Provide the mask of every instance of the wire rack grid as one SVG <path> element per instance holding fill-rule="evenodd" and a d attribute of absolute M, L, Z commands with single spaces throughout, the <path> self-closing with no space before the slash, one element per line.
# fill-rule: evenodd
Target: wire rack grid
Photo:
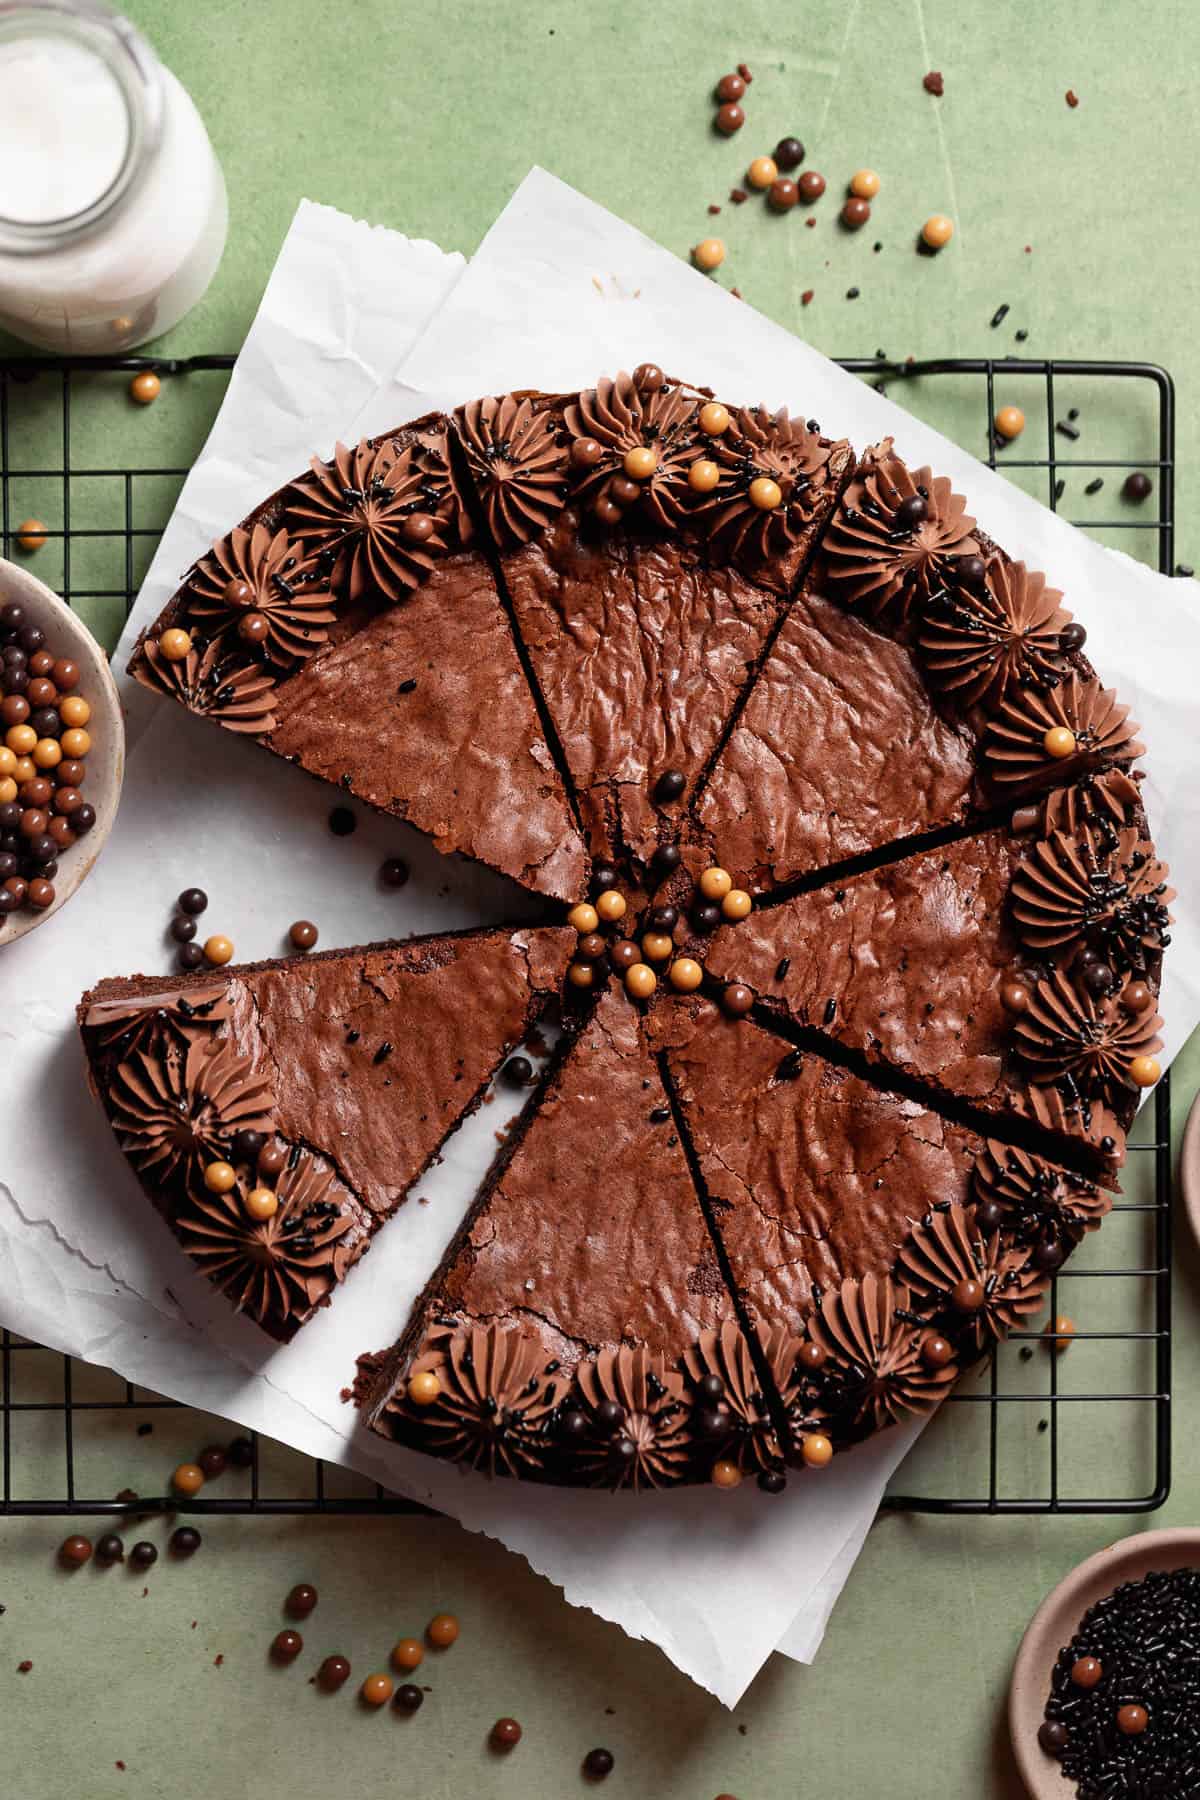
<path fill-rule="evenodd" d="M 1039 1330 L 1015 1333 L 979 1374 L 960 1383 L 904 1468 L 904 1489 L 888 1492 L 885 1506 L 914 1511 L 975 1514 L 1140 1513 L 1161 1506 L 1169 1491 L 1171 1434 L 1171 1116 L 1168 1078 L 1164 1078 L 1134 1133 L 1124 1185 L 1096 1256 L 1081 1250 L 1052 1284 L 1051 1313 L 1057 1321 L 1066 1294 L 1087 1325 L 1071 1337 L 1074 1355 L 1094 1351 L 1098 1361 L 1075 1377 Z M 0 359 L 0 527 L 4 557 L 17 548 L 26 504 L 35 504 L 47 546 L 58 546 L 59 567 L 45 574 L 100 635 L 115 640 L 189 463 L 172 454 L 139 465 L 86 453 L 113 435 L 107 423 L 98 441 L 94 417 L 81 455 L 79 423 L 101 394 L 121 393 L 134 373 L 217 383 L 210 400 L 220 401 L 233 356 Z M 1089 473 L 1084 496 L 1103 489 L 1106 471 L 1154 470 L 1155 517 L 1134 510 L 1071 520 L 1097 533 L 1140 531 L 1142 550 L 1167 574 L 1174 564 L 1174 391 L 1167 372 L 1142 363 L 991 358 L 896 362 L 878 356 L 843 360 L 841 366 L 881 387 L 903 386 L 914 411 L 932 394 L 952 393 L 957 409 L 948 431 L 963 440 L 983 426 L 985 461 L 1035 490 L 1060 511 L 1069 483 Z M 272 1445 L 251 1434 L 252 1454 L 233 1495 L 159 1498 L 91 1493 L 82 1453 L 89 1431 L 135 1421 L 140 1436 L 166 1415 L 181 1421 L 188 1410 L 109 1375 L 105 1392 L 95 1393 L 92 1368 L 0 1331 L 0 1515 L 118 1515 L 164 1509 L 196 1513 L 329 1514 L 421 1511 L 414 1504 L 361 1481 L 345 1493 L 345 1472 L 295 1456 L 284 1478 L 272 1475 Z M 1079 407 L 1063 407 L 1064 397 L 1086 391 L 1102 413 L 1115 393 L 1134 393 L 1152 405 L 1153 448 L 1143 457 L 1080 453 Z M 24 1422 L 57 1440 L 52 1472 L 26 1490 L 19 1437 Z M 1120 1492 L 1072 1473 L 1085 1463 L 1094 1472 L 1116 1435 L 1130 1452 Z M 993 429 L 999 392 L 1020 394 L 1034 419 L 1014 444 Z M 1041 427 L 1047 449 L 1038 457 L 1024 448 Z M 93 500 L 101 488 L 110 501 L 106 513 Z M 37 1363 L 38 1379 L 22 1378 Z"/>

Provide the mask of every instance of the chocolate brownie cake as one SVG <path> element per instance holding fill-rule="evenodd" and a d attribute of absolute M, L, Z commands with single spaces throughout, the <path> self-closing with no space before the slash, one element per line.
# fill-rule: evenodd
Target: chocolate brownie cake
<path fill-rule="evenodd" d="M 548 1068 L 392 1348 L 364 1356 L 355 1392 L 383 1437 L 500 1474 L 641 1488 L 754 1474 L 768 1493 L 894 1418 L 934 1408 L 959 1370 L 1014 1328 L 1030 1329 L 1054 1272 L 1103 1213 L 1140 1092 L 1159 1078 L 1157 997 L 1172 898 L 1141 804 L 1138 728 L 1086 659 L 1086 633 L 1044 575 L 1009 557 L 940 475 L 907 465 L 889 439 L 860 456 L 787 411 L 732 407 L 645 364 L 578 394 L 489 397 L 337 453 L 267 501 L 202 560 L 134 654 L 138 677 L 561 904 L 563 927 L 477 934 L 196 978 L 108 984 L 81 1011 L 97 1089 L 151 1199 L 214 1278 L 276 1333 L 292 1332 L 329 1293 L 555 989 L 564 1029 Z M 254 1208 L 296 1230 L 314 1263 L 271 1262 Z"/>
<path fill-rule="evenodd" d="M 523 1039 L 561 988 L 575 933 L 551 929 L 473 931 L 172 978 L 106 980 L 80 1001 L 79 1017 L 94 1090 L 145 1190 L 197 1267 L 274 1337 L 288 1338 L 329 1296 L 483 1092 L 503 1059 Z"/>

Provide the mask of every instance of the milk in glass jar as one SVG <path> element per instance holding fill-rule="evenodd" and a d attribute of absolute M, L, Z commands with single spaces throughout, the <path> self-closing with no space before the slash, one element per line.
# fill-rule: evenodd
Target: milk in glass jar
<path fill-rule="evenodd" d="M 0 326 L 42 349 L 65 354 L 97 355 L 123 351 L 169 329 L 195 304 L 207 287 L 221 258 L 228 223 L 224 180 L 200 116 L 186 91 L 129 23 L 98 0 L 0 0 Z"/>

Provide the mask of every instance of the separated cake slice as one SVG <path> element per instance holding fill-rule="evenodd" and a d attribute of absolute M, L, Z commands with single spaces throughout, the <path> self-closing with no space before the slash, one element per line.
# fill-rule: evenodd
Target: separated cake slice
<path fill-rule="evenodd" d="M 747 1019 L 732 1020 L 710 1001 L 699 998 L 656 1010 L 650 1024 L 694 1150 L 713 1227 L 749 1329 L 782 1330 L 798 1348 L 780 1376 L 792 1447 L 802 1460 L 819 1461 L 827 1452 L 814 1436 L 836 1447 L 907 1415 L 930 1411 L 941 1401 L 961 1368 L 1015 1327 L 1030 1329 L 1051 1277 L 1086 1229 L 1098 1224 L 1111 1204 L 1095 1185 L 1026 1153 L 979 1137 L 910 1098 L 884 1090 L 817 1056 L 801 1053 Z"/>
<path fill-rule="evenodd" d="M 498 1473 L 609 1485 L 662 1485 L 711 1477 L 735 1482 L 738 1469 L 769 1469 L 781 1460 L 767 1399 L 736 1319 L 656 1064 L 644 1037 L 639 1014 L 619 989 L 608 990 L 574 1042 L 565 1043 L 541 1099 L 523 1116 L 468 1219 L 430 1282 L 396 1350 L 383 1358 L 366 1401 L 374 1430 L 397 1441 Z"/>
<path fill-rule="evenodd" d="M 707 959 L 709 975 L 750 985 L 766 1010 L 842 1045 L 872 1068 L 911 1076 L 945 1104 L 964 1106 L 977 1118 L 1006 1119 L 1011 1131 L 1100 1176 L 1119 1162 L 1140 1089 L 1157 1079 L 1158 1020 L 1154 1005 L 1161 951 L 1169 920 L 1165 870 L 1135 817 L 1123 827 L 1020 837 L 1003 828 L 968 838 L 755 911 L 741 924 L 718 931 Z"/>
<path fill-rule="evenodd" d="M 435 415 L 336 454 L 272 496 L 202 559 L 136 648 L 129 667 L 140 682 L 429 835 L 442 853 L 461 852 L 538 892 L 562 899 L 576 899 L 586 886 L 587 857 L 566 792 L 546 741 L 491 569 L 481 550 L 463 543 L 471 533 L 447 454 L 446 421 Z"/>
<path fill-rule="evenodd" d="M 644 365 L 574 396 L 514 395 L 471 402 L 454 415 L 483 525 L 498 551 L 498 565 L 523 647 L 580 803 L 593 856 L 647 861 L 661 838 L 675 837 L 680 815 L 776 628 L 851 462 L 849 449 L 787 413 L 726 407 Z"/>
<path fill-rule="evenodd" d="M 560 994 L 575 934 L 565 928 L 471 931 L 174 978 L 133 977 L 106 981 L 83 997 L 78 1012 L 94 1090 L 143 1189 L 202 1273 L 274 1338 L 287 1339 L 323 1304 L 468 1111 L 478 1103 L 500 1063 Z"/>

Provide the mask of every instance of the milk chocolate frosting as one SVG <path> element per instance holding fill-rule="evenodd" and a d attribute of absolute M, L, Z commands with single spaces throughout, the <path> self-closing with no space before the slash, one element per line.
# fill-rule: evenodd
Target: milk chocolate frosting
<path fill-rule="evenodd" d="M 933 592 L 954 577 L 955 558 L 978 555 L 974 520 L 966 512 L 964 499 L 953 492 L 948 478 L 934 476 L 928 467 L 911 472 L 886 438 L 864 458 L 848 485 L 829 532 L 824 553 L 829 587 L 844 604 L 905 623 L 913 611 L 920 613 Z M 908 502 L 923 501 L 923 515 L 910 525 L 896 513 Z"/>
<path fill-rule="evenodd" d="M 771 1408 L 771 1399 L 743 1330 L 732 1319 L 717 1329 L 703 1332 L 686 1353 L 685 1366 L 694 1383 L 713 1376 L 723 1384 L 722 1408 L 728 1416 L 726 1429 L 715 1434 L 715 1449 L 719 1455 L 731 1457 L 744 1469 L 776 1468 L 782 1460 L 782 1450 Z M 801 1341 L 782 1328 L 769 1331 L 759 1328 L 759 1355 L 770 1372 L 775 1391 L 785 1407 L 792 1396 L 794 1366 Z"/>
<path fill-rule="evenodd" d="M 592 440 L 601 447 L 601 458 L 591 466 L 574 464 L 573 486 L 584 506 L 592 504 L 608 487 L 613 476 L 622 476 L 628 451 L 649 447 L 657 458 L 652 474 L 637 483 L 638 495 L 624 507 L 632 507 L 632 516 L 664 531 L 678 524 L 697 498 L 687 483 L 691 462 L 706 453 L 697 418 L 699 398 L 677 384 L 667 382 L 639 387 L 635 377 L 623 372 L 614 379 L 602 377 L 594 389 L 584 390 L 564 411 L 565 425 L 573 440 Z"/>
<path fill-rule="evenodd" d="M 493 541 L 507 547 L 518 545 L 543 532 L 566 501 L 568 457 L 551 414 L 535 409 L 529 398 L 509 395 L 471 401 L 456 414 L 456 422 L 471 480 Z"/>
<path fill-rule="evenodd" d="M 1152 1056 L 1163 1047 L 1159 1033 L 1163 1022 L 1151 1008 L 1142 1013 L 1131 1013 L 1118 998 L 1093 996 L 1079 979 L 1057 970 L 1031 990 L 1028 1007 L 1018 1018 L 1014 1034 L 1016 1050 L 1029 1066 L 1035 1081 L 1050 1083 L 1066 1080 L 1110 1106 L 1123 1091 L 1127 1097 L 1134 1090 L 1129 1068 L 1135 1058 Z"/>
<path fill-rule="evenodd" d="M 966 1334 L 976 1352 L 992 1340 L 1000 1340 L 1042 1308 L 1050 1277 L 1034 1269 L 1028 1248 L 1009 1247 L 1000 1232 L 973 1236 L 965 1209 L 955 1204 L 929 1214 L 915 1225 L 897 1263 L 897 1277 L 908 1286 L 915 1308 L 947 1316 L 951 1328 Z"/>
<path fill-rule="evenodd" d="M 566 1384 L 558 1372 L 547 1370 L 545 1354 L 535 1337 L 519 1330 L 483 1326 L 459 1331 L 435 1327 L 410 1372 L 435 1374 L 441 1390 L 431 1406 L 415 1406 L 401 1387 L 387 1402 L 386 1418 L 433 1453 L 491 1474 L 528 1475 L 541 1471 L 549 1453 L 555 1411 Z"/>
<path fill-rule="evenodd" d="M 1097 1226 L 1113 1205 L 1111 1196 L 1081 1176 L 1071 1174 L 1020 1147 L 989 1141 L 978 1155 L 974 1173 L 974 1196 L 977 1202 L 1001 1207 L 1006 1227 L 1019 1241 L 1030 1242 L 1048 1227 L 1068 1235 Z"/>
<path fill-rule="evenodd" d="M 830 472 L 831 446 L 803 421 L 791 418 L 785 407 L 772 414 L 765 406 L 737 409 L 728 430 L 711 442 L 711 454 L 722 472 L 717 488 L 700 510 L 700 519 L 720 553 L 731 556 L 744 554 L 759 562 L 797 542 L 810 527 Z M 764 477 L 775 482 L 781 492 L 781 503 L 767 510 L 755 505 L 750 495 L 753 482 Z"/>
<path fill-rule="evenodd" d="M 272 1125 L 274 1102 L 270 1076 L 256 1069 L 251 1059 L 237 1055 L 227 1043 L 198 1037 L 179 1055 L 168 1047 L 135 1051 L 115 1068 L 110 1089 L 113 1127 L 136 1167 L 165 1182 L 199 1180 L 205 1163 L 228 1159 L 232 1137 L 240 1129 L 267 1131 Z"/>
<path fill-rule="evenodd" d="M 1070 674 L 1059 686 L 1048 689 L 1025 686 L 1011 692 L 987 726 L 983 742 L 985 769 L 991 781 L 1006 794 L 1065 783 L 1085 774 L 1099 772 L 1110 764 L 1130 762 L 1145 750 L 1135 736 L 1140 728 L 1128 718 L 1128 708 L 1094 678 Z M 1066 758 L 1053 758 L 1045 744 L 1048 731 L 1065 728 L 1071 732 L 1077 748 Z"/>
<path fill-rule="evenodd" d="M 453 504 L 448 464 L 424 444 L 385 438 L 361 440 L 353 450 L 339 442 L 329 463 L 313 457 L 309 472 L 294 483 L 288 493 L 286 518 L 289 532 L 318 567 L 328 571 L 331 585 L 352 604 L 369 592 L 391 601 L 401 600 L 431 573 L 436 558 L 448 550 L 447 523 Z"/>
<path fill-rule="evenodd" d="M 183 1052 L 194 1041 L 216 1031 L 228 1019 L 227 984 L 223 978 L 215 978 L 206 984 L 172 989 L 169 985 L 147 998 L 133 993 L 107 1000 L 96 1001 L 86 1009 L 82 1023 L 102 1051 L 126 1058 L 135 1050 L 153 1050 L 160 1055 L 168 1051 L 173 1042 Z"/>
<path fill-rule="evenodd" d="M 1059 830 L 1074 836 L 1085 826 L 1098 825 L 1105 829 L 1131 822 L 1140 809 L 1140 791 L 1135 776 L 1118 766 L 1052 790 L 1044 798 L 1042 805 L 1042 834 L 1046 837 Z"/>
<path fill-rule="evenodd" d="M 933 1412 L 952 1386 L 958 1372 L 953 1366 L 931 1367 L 920 1354 L 924 1333 L 912 1318 L 912 1297 L 903 1285 L 894 1285 L 890 1278 L 867 1275 L 862 1281 L 850 1280 L 823 1297 L 808 1319 L 807 1338 L 825 1355 L 825 1381 L 836 1396 L 829 1402 L 833 1418 L 848 1414 L 854 1431 L 871 1431 L 907 1417 Z"/>
<path fill-rule="evenodd" d="M 1085 827 L 1073 834 L 1057 831 L 1038 843 L 1014 875 L 1012 889 L 1013 914 L 1022 939 L 1032 949 L 1064 962 L 1088 945 L 1121 973 L 1144 972 L 1148 958 L 1161 952 L 1171 920 L 1168 906 L 1175 893 L 1167 885 L 1167 867 L 1156 858 L 1152 845 L 1134 827 L 1107 834 Z"/>
<path fill-rule="evenodd" d="M 577 1469 L 592 1485 L 641 1489 L 674 1484 L 683 1479 L 692 1449 L 691 1416 L 681 1375 L 644 1346 L 623 1346 L 607 1348 L 580 1364 L 576 1372 L 577 1390 L 587 1409 L 590 1429 L 572 1456 Z M 600 1423 L 600 1409 L 606 1404 L 620 1408 L 621 1418 L 615 1427 Z"/>
<path fill-rule="evenodd" d="M 239 623 L 252 613 L 266 622 L 266 633 L 260 644 L 268 661 L 285 668 L 304 661 L 327 639 L 327 627 L 337 618 L 329 588 L 314 566 L 303 563 L 301 551 L 281 528 L 273 533 L 261 522 L 248 531 L 237 527 L 197 564 L 190 579 L 188 618 L 208 637 L 228 637 L 232 649 Z"/>
<path fill-rule="evenodd" d="M 262 737 L 275 729 L 275 680 L 271 672 L 231 646 L 225 638 L 219 638 L 202 649 L 191 648 L 183 659 L 172 661 L 164 655 L 157 640 L 145 641 L 143 680 L 149 686 L 184 705 L 190 711 L 209 718 L 226 729 L 240 734 Z"/>
<path fill-rule="evenodd" d="M 984 586 L 972 589 L 963 584 L 943 590 L 930 600 L 921 623 L 918 640 L 927 672 L 932 684 L 963 706 L 980 705 L 995 709 L 1015 684 L 1054 685 L 1064 673 L 1060 634 L 1072 616 L 1061 606 L 1062 594 L 1047 585 L 1043 574 L 994 556 L 987 565 Z"/>

